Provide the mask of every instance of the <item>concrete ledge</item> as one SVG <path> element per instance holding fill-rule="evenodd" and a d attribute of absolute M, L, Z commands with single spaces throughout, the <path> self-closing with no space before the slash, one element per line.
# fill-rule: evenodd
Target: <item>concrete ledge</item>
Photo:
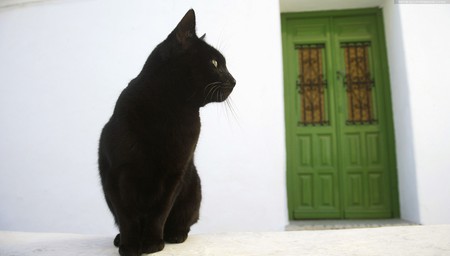
<path fill-rule="evenodd" d="M 263 255 L 272 256 L 309 256 L 357 255 L 368 256 L 376 255 L 439 256 L 450 255 L 450 225 L 442 225 L 440 226 L 413 226 L 339 230 L 303 231 L 255 233 L 236 233 L 214 234 L 191 235 L 185 243 L 176 245 L 167 244 L 165 250 L 152 255 L 161 256 L 172 256 L 176 255 L 191 256 L 209 255 L 214 256 L 234 256 L 238 255 L 259 256 Z M 118 255 L 117 250 L 112 244 L 113 237 L 69 234 L 23 233 L 16 232 L 0 232 L 0 256 L 12 256 L 43 255 L 50 256 L 63 255 L 67 256 L 94 255 Z"/>

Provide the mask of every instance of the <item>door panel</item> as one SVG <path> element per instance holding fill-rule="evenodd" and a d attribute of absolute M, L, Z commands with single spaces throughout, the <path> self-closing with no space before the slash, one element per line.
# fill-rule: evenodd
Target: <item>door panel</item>
<path fill-rule="evenodd" d="M 379 75 L 380 71 L 378 58 L 373 57 L 377 55 L 378 43 L 376 36 L 376 25 L 375 16 L 367 17 L 346 17 L 333 19 L 333 40 L 337 54 L 335 55 L 337 71 L 336 90 L 338 107 L 345 110 L 339 116 L 338 135 L 344 141 L 340 146 L 343 158 L 348 160 L 342 162 L 340 172 L 343 177 L 345 190 L 343 198 L 343 209 L 344 217 L 361 218 L 387 217 L 391 216 L 391 209 L 388 173 L 393 170 L 389 165 L 387 155 L 388 150 L 386 140 L 386 116 L 380 110 L 380 106 L 385 106 L 384 99 L 378 91 L 387 88 L 380 82 Z"/>
<path fill-rule="evenodd" d="M 294 219 L 329 218 L 383 218 L 392 216 L 391 172 L 395 172 L 395 167 L 388 156 L 395 150 L 389 147 L 387 132 L 389 128 L 387 120 L 386 102 L 384 90 L 389 90 L 388 84 L 382 84 L 380 52 L 376 15 L 355 15 L 315 17 L 307 15 L 283 21 L 283 45 L 285 69 L 286 124 L 288 156 L 288 181 L 290 217 Z"/>
<path fill-rule="evenodd" d="M 298 135 L 299 146 L 299 164 L 296 169 L 296 174 L 299 186 L 297 186 L 297 197 L 298 203 L 294 211 L 295 218 L 312 218 L 318 214 L 324 218 L 338 218 L 340 215 L 339 210 L 338 187 L 339 179 L 338 181 L 336 158 L 336 147 L 332 141 L 333 137 L 330 133 L 322 133 L 317 134 L 303 135 Z"/>

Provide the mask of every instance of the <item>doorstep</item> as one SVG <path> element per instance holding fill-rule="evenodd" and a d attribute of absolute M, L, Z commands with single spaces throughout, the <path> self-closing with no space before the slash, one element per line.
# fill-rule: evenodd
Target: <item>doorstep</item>
<path fill-rule="evenodd" d="M 287 231 L 316 230 L 325 230 L 344 229 L 367 228 L 385 227 L 396 226 L 405 226 L 420 225 L 405 220 L 399 219 L 378 219 L 368 220 L 362 219 L 360 220 L 309 220 L 291 221 L 288 226 L 284 229 Z"/>

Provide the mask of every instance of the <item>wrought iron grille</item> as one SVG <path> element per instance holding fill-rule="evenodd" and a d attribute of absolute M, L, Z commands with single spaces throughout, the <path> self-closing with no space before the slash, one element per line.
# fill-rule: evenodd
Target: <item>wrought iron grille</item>
<path fill-rule="evenodd" d="M 324 125 L 328 124 L 326 109 L 326 99 L 325 90 L 327 86 L 327 82 L 324 78 L 324 63 L 323 59 L 325 44 L 303 44 L 301 45 L 295 45 L 298 52 L 299 74 L 297 82 L 297 86 L 300 98 L 300 118 L 299 125 Z"/>
<path fill-rule="evenodd" d="M 347 124 L 371 124 L 377 121 L 374 115 L 373 92 L 373 88 L 375 85 L 374 80 L 370 72 L 370 62 L 369 58 L 370 42 L 354 42 L 350 43 L 340 43 L 344 51 L 344 58 L 346 73 L 344 77 L 344 86 L 346 87 L 347 103 Z"/>

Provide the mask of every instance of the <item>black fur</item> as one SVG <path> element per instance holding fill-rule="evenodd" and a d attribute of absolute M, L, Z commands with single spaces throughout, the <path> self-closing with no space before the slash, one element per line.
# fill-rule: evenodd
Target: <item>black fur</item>
<path fill-rule="evenodd" d="M 215 49 L 207 44 L 202 38 L 198 38 L 195 31 L 195 13 L 190 9 L 169 36 L 153 50 L 139 75 L 129 83 L 118 98 L 113 114 L 103 129 L 100 139 L 99 152 L 99 169 L 106 201 L 114 217 L 120 232 L 113 241 L 122 256 L 138 255 L 162 250 L 165 242 L 172 243 L 180 243 L 185 241 L 191 226 L 198 221 L 201 196 L 200 180 L 194 162 L 194 154 L 200 131 L 199 108 L 211 102 L 223 102 L 234 89 L 235 81 L 227 69 L 224 57 Z"/>

